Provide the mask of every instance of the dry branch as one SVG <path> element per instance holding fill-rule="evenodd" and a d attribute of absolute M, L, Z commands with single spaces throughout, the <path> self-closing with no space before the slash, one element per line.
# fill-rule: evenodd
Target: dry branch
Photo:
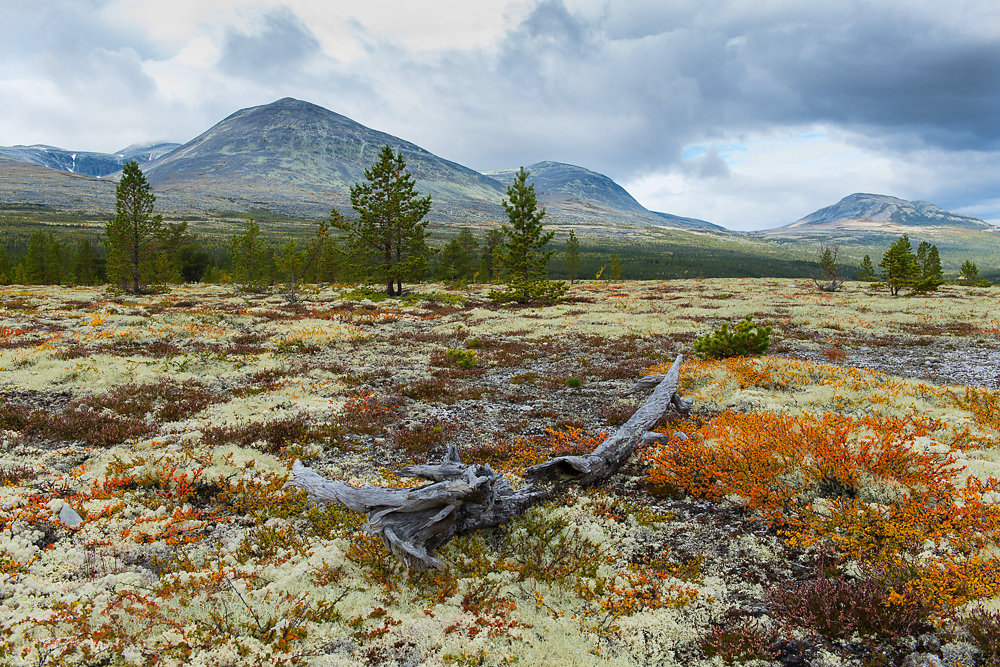
<path fill-rule="evenodd" d="M 357 487 L 325 479 L 296 460 L 287 486 L 303 488 L 312 500 L 337 503 L 349 509 L 368 514 L 367 531 L 380 535 L 387 548 L 411 569 L 444 566 L 432 553 L 454 536 L 501 524 L 522 514 L 531 507 L 552 497 L 568 484 L 592 485 L 606 480 L 618 471 L 640 444 L 662 440 L 663 435 L 651 431 L 671 407 L 687 412 L 692 402 L 679 398 L 677 391 L 682 355 L 679 355 L 667 373 L 656 377 L 654 392 L 631 418 L 588 455 L 559 457 L 529 468 L 524 475 L 528 485 L 516 491 L 505 478 L 486 465 L 462 463 L 454 444 L 440 463 L 407 466 L 397 473 L 402 476 L 426 479 L 432 483 L 417 488 L 397 489 L 372 486 Z M 655 382 L 644 377 L 630 391 L 650 386 Z"/>

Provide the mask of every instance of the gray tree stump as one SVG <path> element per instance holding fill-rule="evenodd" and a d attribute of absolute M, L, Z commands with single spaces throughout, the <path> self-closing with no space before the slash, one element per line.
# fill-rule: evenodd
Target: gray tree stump
<path fill-rule="evenodd" d="M 651 431 L 671 407 L 686 412 L 691 408 L 691 401 L 680 399 L 677 392 L 682 355 L 678 355 L 667 374 L 641 379 L 630 392 L 656 384 L 653 393 L 631 418 L 588 455 L 558 457 L 529 468 L 524 475 L 527 485 L 516 491 L 505 478 L 486 465 L 462 463 L 454 444 L 440 463 L 407 466 L 398 472 L 400 476 L 427 479 L 430 484 L 410 489 L 385 488 L 371 485 L 358 487 L 326 479 L 296 460 L 286 487 L 302 487 L 314 501 L 337 503 L 351 510 L 368 514 L 367 531 L 380 536 L 386 547 L 400 560 L 414 570 L 444 567 L 432 554 L 453 536 L 505 523 L 557 494 L 569 484 L 592 485 L 605 481 L 617 472 L 640 444 L 661 441 L 665 436 Z"/>

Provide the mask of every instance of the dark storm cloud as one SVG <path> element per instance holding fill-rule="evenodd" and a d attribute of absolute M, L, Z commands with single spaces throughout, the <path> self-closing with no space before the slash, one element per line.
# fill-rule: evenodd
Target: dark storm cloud
<path fill-rule="evenodd" d="M 476 126 L 491 117 L 517 129 L 517 135 L 479 156 L 506 167 L 521 154 L 599 165 L 620 176 L 681 162 L 680 148 L 691 142 L 770 131 L 777 126 L 826 124 L 847 129 L 871 142 L 895 147 L 994 150 L 1000 146 L 1000 35 L 988 32 L 971 14 L 965 24 L 946 23 L 950 8 L 912 10 L 889 2 L 841 3 L 766 3 L 749 10 L 745 2 L 657 3 L 609 3 L 592 11 L 572 10 L 559 0 L 544 0 L 506 34 L 494 57 L 448 60 L 456 103 L 477 109 Z M 468 90 L 457 83 L 473 79 L 480 84 Z"/>
<path fill-rule="evenodd" d="M 219 62 L 220 68 L 228 74 L 261 82 L 286 80 L 296 75 L 299 67 L 320 52 L 320 44 L 314 35 L 290 9 L 282 6 L 263 16 L 257 30 L 247 33 L 230 30 L 226 35 Z"/>
<path fill-rule="evenodd" d="M 941 29 L 931 21 L 906 20 L 889 13 L 866 12 L 849 24 L 840 26 L 800 25 L 781 30 L 773 28 L 750 33 L 741 54 L 743 62 L 766 71 L 798 98 L 799 104 L 790 109 L 772 108 L 768 119 L 830 122 L 877 132 L 914 134 L 930 144 L 952 149 L 995 149 L 1000 147 L 1000 125 L 996 122 L 1000 108 L 1000 43 L 994 38 L 988 40 Z"/>

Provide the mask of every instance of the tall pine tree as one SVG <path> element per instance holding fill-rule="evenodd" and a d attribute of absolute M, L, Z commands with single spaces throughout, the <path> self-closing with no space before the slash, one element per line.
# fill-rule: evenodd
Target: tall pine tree
<path fill-rule="evenodd" d="M 885 253 L 879 265 L 883 281 L 885 282 L 893 296 L 898 295 L 900 290 L 905 287 L 910 288 L 914 285 L 915 281 L 919 279 L 921 268 L 916 256 L 914 255 L 908 235 L 903 235 L 895 241 Z"/>
<path fill-rule="evenodd" d="M 146 288 L 155 275 L 155 258 L 156 244 L 161 235 L 162 216 L 152 214 L 155 198 L 137 162 L 131 161 L 124 165 L 122 176 L 116 189 L 116 217 L 106 225 L 106 241 L 108 248 L 108 272 L 110 280 L 135 293 L 139 293 Z"/>
<path fill-rule="evenodd" d="M 514 301 L 523 304 L 533 301 L 551 302 L 558 299 L 565 291 L 565 283 L 549 283 L 546 279 L 547 264 L 555 249 L 544 250 L 554 236 L 554 232 L 543 232 L 542 220 L 546 213 L 544 208 L 539 209 L 533 184 L 529 185 L 527 181 L 529 174 L 522 166 L 507 190 L 508 198 L 502 201 L 510 223 L 502 227 L 504 240 L 497 252 L 502 275 L 508 286 L 507 290 L 491 292 L 491 298 L 499 302 Z"/>
<path fill-rule="evenodd" d="M 571 230 L 567 241 L 566 250 L 566 259 L 567 269 L 570 279 L 570 285 L 574 284 L 576 278 L 579 270 L 580 256 L 580 246 L 579 241 L 575 234 L 574 230 Z"/>
<path fill-rule="evenodd" d="M 412 176 L 408 173 L 401 153 L 394 153 L 387 144 L 381 151 L 377 162 L 365 172 L 366 182 L 352 186 L 350 192 L 352 206 L 359 215 L 358 220 L 348 221 L 338 214 L 331 215 L 330 224 L 346 233 L 352 257 L 365 268 L 369 278 L 386 284 L 386 294 L 393 296 L 402 295 L 402 281 L 417 278 L 425 271 L 430 250 L 426 244 L 428 222 L 423 220 L 431 208 L 431 196 L 419 197 Z"/>

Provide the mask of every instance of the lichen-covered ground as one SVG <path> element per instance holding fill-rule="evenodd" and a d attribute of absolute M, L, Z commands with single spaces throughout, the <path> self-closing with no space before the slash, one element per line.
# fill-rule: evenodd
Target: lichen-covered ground
<path fill-rule="evenodd" d="M 131 297 L 93 288 L 11 287 L 0 289 L 0 664 L 19 664 L 618 665 L 800 664 L 807 665 L 998 664 L 1000 576 L 1000 403 L 1000 291 L 949 287 L 932 296 L 892 298 L 857 282 L 832 295 L 786 280 L 698 280 L 636 283 L 580 283 L 566 303 L 546 308 L 496 309 L 480 287 L 459 291 L 424 285 L 414 295 L 390 301 L 351 287 L 307 288 L 297 295 L 241 293 L 221 286 L 175 288 L 163 295 Z M 635 379 L 692 350 L 693 338 L 747 315 L 773 324 L 771 355 L 758 359 L 684 363 L 681 390 L 696 401 L 693 414 L 663 423 L 664 433 L 688 436 L 639 452 L 609 487 L 581 490 L 499 529 L 456 538 L 440 552 L 445 571 L 408 575 L 362 527 L 363 518 L 334 507 L 311 506 L 299 491 L 281 489 L 295 458 L 329 477 L 361 484 L 406 485 L 392 470 L 435 457 L 456 442 L 464 460 L 485 462 L 517 479 L 523 468 L 558 454 L 589 451 L 645 398 L 621 395 Z M 65 525 L 66 505 L 83 521 Z"/>

